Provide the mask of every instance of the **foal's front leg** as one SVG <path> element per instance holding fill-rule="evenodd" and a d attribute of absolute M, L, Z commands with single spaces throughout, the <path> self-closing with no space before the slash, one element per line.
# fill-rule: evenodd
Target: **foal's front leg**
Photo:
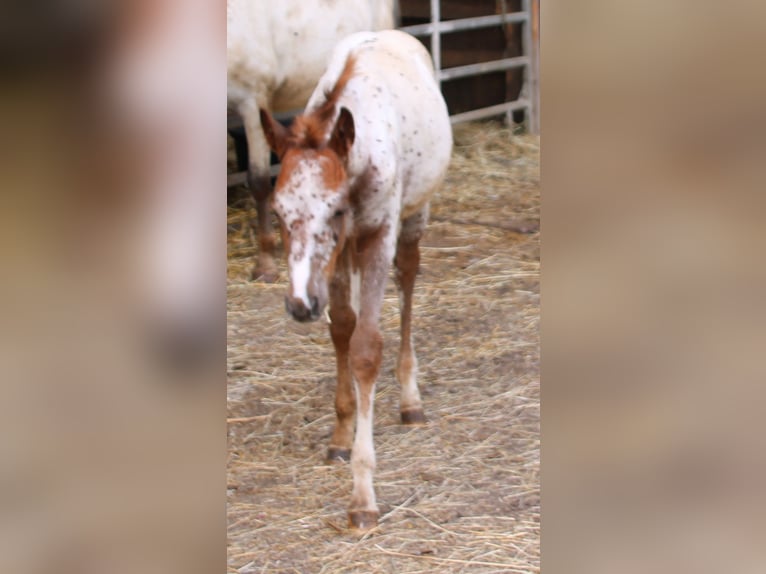
<path fill-rule="evenodd" d="M 334 276 L 330 284 L 330 332 L 336 354 L 337 380 L 335 404 L 337 420 L 329 446 L 327 458 L 328 462 L 350 459 L 352 443 L 354 435 L 354 423 L 355 403 L 352 376 L 349 360 L 349 351 L 350 341 L 356 322 L 356 315 L 350 303 L 349 253 L 345 250 L 339 259 Z"/>
<path fill-rule="evenodd" d="M 389 235 L 393 232 L 384 227 L 377 235 L 360 242 L 365 245 L 355 256 L 356 267 L 351 269 L 351 274 L 359 273 L 359 311 L 356 326 L 350 341 L 349 355 L 356 393 L 356 430 L 351 459 L 353 478 L 353 488 L 349 512 L 349 525 L 353 528 L 366 530 L 376 526 L 379 513 L 375 498 L 373 483 L 373 475 L 376 463 L 373 439 L 373 420 L 375 385 L 381 364 L 383 341 L 379 326 L 379 320 L 389 266 L 394 251 L 395 237 Z"/>

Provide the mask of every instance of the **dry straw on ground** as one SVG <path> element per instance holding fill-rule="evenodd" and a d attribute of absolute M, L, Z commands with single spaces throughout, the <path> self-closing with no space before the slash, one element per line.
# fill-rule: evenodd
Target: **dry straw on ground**
<path fill-rule="evenodd" d="M 393 374 L 398 337 L 398 298 L 390 281 L 383 312 L 384 362 L 377 388 L 375 434 L 378 465 L 375 480 L 381 515 L 380 526 L 363 537 L 344 530 L 351 480 L 349 465 L 327 466 L 323 461 L 334 418 L 334 356 L 325 324 L 298 324 L 287 317 L 283 305 L 285 267 L 281 263 L 282 281 L 274 286 L 248 280 L 255 244 L 247 223 L 254 215 L 246 201 L 229 210 L 228 343 L 229 458 L 228 463 L 229 572 L 361 573 L 472 572 L 539 572 L 540 493 L 539 486 L 539 139 L 533 136 L 515 136 L 495 122 L 456 127 L 454 157 L 445 186 L 432 203 L 432 221 L 422 244 L 422 267 L 415 293 L 414 338 L 420 365 L 420 383 L 429 423 L 425 428 L 406 429 L 399 424 L 397 383 Z"/>

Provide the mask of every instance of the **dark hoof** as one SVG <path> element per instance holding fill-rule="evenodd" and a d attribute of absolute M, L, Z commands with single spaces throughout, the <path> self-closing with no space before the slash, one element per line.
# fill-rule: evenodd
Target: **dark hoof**
<path fill-rule="evenodd" d="M 275 270 L 262 270 L 256 267 L 251 272 L 251 280 L 255 281 L 258 280 L 268 284 L 276 283 L 279 278 L 279 272 Z"/>
<path fill-rule="evenodd" d="M 327 457 L 326 459 L 328 463 L 334 463 L 343 461 L 345 462 L 349 462 L 351 457 L 351 450 L 343 448 L 330 446 L 328 450 Z"/>
<path fill-rule="evenodd" d="M 358 531 L 367 531 L 377 526 L 379 513 L 377 511 L 362 510 L 358 511 L 349 511 L 348 515 L 349 521 L 349 528 Z"/>
<path fill-rule="evenodd" d="M 415 409 L 410 409 L 401 411 L 401 420 L 402 424 L 410 426 L 423 426 L 428 422 L 422 409 L 417 408 Z"/>

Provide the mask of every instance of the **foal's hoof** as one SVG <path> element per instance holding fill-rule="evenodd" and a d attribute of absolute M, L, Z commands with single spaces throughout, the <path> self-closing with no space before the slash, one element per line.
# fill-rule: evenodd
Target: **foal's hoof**
<path fill-rule="evenodd" d="M 424 426 L 427 422 L 424 412 L 421 408 L 414 408 L 414 409 L 401 410 L 401 421 L 403 425 L 412 426 Z"/>
<path fill-rule="evenodd" d="M 328 450 L 327 457 L 326 459 L 328 463 L 349 462 L 351 457 L 351 450 L 343 448 L 330 446 Z"/>
<path fill-rule="evenodd" d="M 367 531 L 377 526 L 379 513 L 378 511 L 362 510 L 356 511 L 349 511 L 348 515 L 349 521 L 349 528 L 358 531 Z"/>

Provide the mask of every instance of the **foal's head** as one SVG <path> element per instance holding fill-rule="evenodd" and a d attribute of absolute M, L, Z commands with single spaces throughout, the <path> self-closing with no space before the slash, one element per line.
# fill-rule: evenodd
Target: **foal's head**
<path fill-rule="evenodd" d="M 348 109 L 342 108 L 333 123 L 334 109 L 324 109 L 309 116 L 297 118 L 289 130 L 284 128 L 265 111 L 261 111 L 262 125 L 268 141 L 281 160 L 281 171 L 276 183 L 273 206 L 280 220 L 289 269 L 290 285 L 285 299 L 287 311 L 298 321 L 311 321 L 320 317 L 328 302 L 328 283 L 333 274 L 337 258 L 343 249 L 351 221 L 349 214 L 349 188 L 346 170 L 348 154 L 354 139 L 354 120 Z"/>

